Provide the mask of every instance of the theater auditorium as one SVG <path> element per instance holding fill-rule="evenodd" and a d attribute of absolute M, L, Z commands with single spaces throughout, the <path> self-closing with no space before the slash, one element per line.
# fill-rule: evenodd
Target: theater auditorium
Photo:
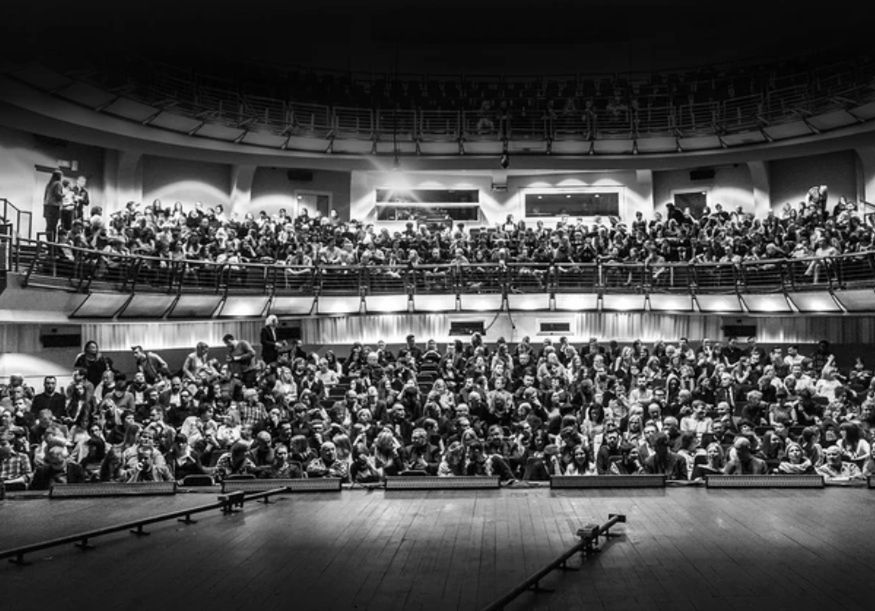
<path fill-rule="evenodd" d="M 3 609 L 610 609 L 871 609 L 875 567 L 875 348 L 875 67 L 864 19 L 853 3 L 797 4 L 609 1 L 274 2 L 34 3 L 8 1 L 0 82 L 0 587 Z"/>

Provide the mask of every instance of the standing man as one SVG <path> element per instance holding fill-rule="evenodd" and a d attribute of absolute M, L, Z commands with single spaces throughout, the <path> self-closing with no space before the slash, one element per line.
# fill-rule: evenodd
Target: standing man
<path fill-rule="evenodd" d="M 262 352 L 262 358 L 266 364 L 274 363 L 278 360 L 281 343 L 278 339 L 277 334 L 278 318 L 274 314 L 267 317 L 265 326 L 261 329 L 260 340 Z"/>
<path fill-rule="evenodd" d="M 256 354 L 254 349 L 248 341 L 235 339 L 232 334 L 226 334 L 223 338 L 223 342 L 227 347 L 229 352 L 225 360 L 229 363 L 229 368 L 232 375 L 239 378 L 246 387 L 255 387 L 256 372 L 255 359 Z"/>
<path fill-rule="evenodd" d="M 62 170 L 54 170 L 44 192 L 43 213 L 46 223 L 46 229 L 47 241 L 52 242 L 56 240 L 57 227 L 59 222 L 61 210 L 64 198 L 63 175 Z"/>
<path fill-rule="evenodd" d="M 86 187 L 87 183 L 87 179 L 84 175 L 80 175 L 77 179 L 76 183 L 72 188 L 74 199 L 74 219 L 83 219 L 85 212 L 90 210 L 90 195 Z"/>
<path fill-rule="evenodd" d="M 64 394 L 57 391 L 57 380 L 55 376 L 46 376 L 44 379 L 44 392 L 36 395 L 33 399 L 31 405 L 31 411 L 34 416 L 44 409 L 50 410 L 55 417 L 59 419 L 65 415 L 67 401 Z"/>
<path fill-rule="evenodd" d="M 162 380 L 170 377 L 170 373 L 168 365 L 159 355 L 153 352 L 146 352 L 141 345 L 135 345 L 132 349 L 136 365 L 138 371 L 143 373 L 147 384 L 153 385 Z"/>

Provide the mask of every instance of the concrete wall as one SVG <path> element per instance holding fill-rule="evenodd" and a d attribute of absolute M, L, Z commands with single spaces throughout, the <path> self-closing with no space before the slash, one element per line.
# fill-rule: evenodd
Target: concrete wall
<path fill-rule="evenodd" d="M 102 200 L 104 179 L 103 172 L 103 149 L 61 140 L 51 140 L 10 128 L 0 127 L 0 197 L 5 198 L 22 210 L 32 212 L 33 218 L 32 236 L 45 230 L 42 208 L 42 196 L 45 185 L 48 181 L 48 173 L 35 171 L 36 165 L 55 169 L 60 161 L 76 161 L 79 168 L 75 171 L 64 169 L 65 176 L 75 177 L 83 174 L 88 180 L 92 203 L 99 204 Z M 28 230 L 24 225 L 21 232 L 26 236 Z"/>
<path fill-rule="evenodd" d="M 290 180 L 288 176 L 288 168 L 260 167 L 255 170 L 249 204 L 234 207 L 233 211 L 242 215 L 248 212 L 257 213 L 263 209 L 272 214 L 283 208 L 293 215 L 298 209 L 298 202 L 295 197 L 296 192 L 318 192 L 331 194 L 332 205 L 341 219 L 350 219 L 350 173 L 319 170 L 312 170 L 313 181 Z"/>
<path fill-rule="evenodd" d="M 166 207 L 170 207 L 176 200 L 181 201 L 188 209 L 198 200 L 209 208 L 220 204 L 227 207 L 230 197 L 230 165 L 218 164 L 151 156 L 144 156 L 142 162 L 142 190 L 144 202 L 150 202 L 159 198 Z"/>
<path fill-rule="evenodd" d="M 519 175 L 507 176 L 507 172 L 477 173 L 427 173 L 367 172 L 353 171 L 351 176 L 350 199 L 350 216 L 368 223 L 376 221 L 376 190 L 380 188 L 399 190 L 422 189 L 476 189 L 479 193 L 479 203 L 481 210 L 481 223 L 471 223 L 493 225 L 504 221 L 507 215 L 512 214 L 517 219 L 525 218 L 524 197 L 527 190 L 560 191 L 567 189 L 617 191 L 619 195 L 621 216 L 633 216 L 638 209 L 647 214 L 652 213 L 652 186 L 649 171 L 590 172 Z M 381 226 L 393 227 L 403 226 L 404 222 L 381 222 Z M 491 188 L 495 184 L 507 185 L 507 190 L 496 191 Z M 544 219 L 548 225 L 549 219 Z"/>
<path fill-rule="evenodd" d="M 715 203 L 721 203 L 725 210 L 734 210 L 739 207 L 747 211 L 753 211 L 754 207 L 753 185 L 750 172 L 746 164 L 734 164 L 723 166 L 713 166 L 715 173 L 714 179 L 702 180 L 690 180 L 690 169 L 653 172 L 653 183 L 654 202 L 656 210 L 664 212 L 666 203 L 673 201 L 672 191 L 695 191 L 699 190 L 707 192 L 707 201 L 712 210 Z"/>
<path fill-rule="evenodd" d="M 839 196 L 843 195 L 849 199 L 858 199 L 857 159 L 854 152 L 850 150 L 819 155 L 781 159 L 768 162 L 770 181 L 770 196 L 772 208 L 778 211 L 788 202 L 795 207 L 806 198 L 806 194 L 810 186 L 824 184 L 829 185 L 829 208 L 834 204 Z"/>

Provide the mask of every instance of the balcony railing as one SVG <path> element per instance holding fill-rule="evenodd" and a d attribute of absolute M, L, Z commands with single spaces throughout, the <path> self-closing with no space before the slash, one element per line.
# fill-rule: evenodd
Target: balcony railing
<path fill-rule="evenodd" d="M 219 262 L 112 253 L 0 235 L 0 245 L 8 252 L 7 269 L 22 276 L 24 284 L 83 292 L 100 291 L 150 293 L 291 296 L 332 295 L 340 296 L 422 294 L 484 294 L 507 295 L 526 293 L 556 294 L 571 293 L 707 294 L 800 292 L 875 287 L 875 250 L 822 258 L 752 260 L 738 263 L 703 263 L 683 262 L 631 263 L 602 260 L 590 263 L 484 263 L 425 265 L 295 266 L 278 263 Z"/>
<path fill-rule="evenodd" d="M 837 110 L 839 115 L 811 126 L 806 133 L 817 133 L 873 118 L 868 105 L 875 100 L 875 62 L 861 58 L 788 74 L 774 68 L 752 77 L 733 80 L 732 73 L 696 81 L 693 75 L 662 83 L 652 74 L 635 81 L 623 79 L 598 85 L 580 74 L 551 80 L 537 79 L 519 83 L 500 78 L 434 80 L 424 77 L 398 87 L 382 81 L 346 83 L 355 91 L 342 95 L 337 87 L 328 87 L 329 96 L 312 94 L 316 99 L 305 98 L 310 88 L 290 89 L 288 99 L 253 94 L 233 82 L 164 65 L 148 71 L 125 76 L 124 97 L 156 109 L 147 124 L 163 113 L 184 115 L 201 123 L 200 127 L 179 127 L 186 133 L 199 133 L 205 121 L 233 128 L 226 137 L 233 141 L 253 131 L 286 137 L 295 136 L 386 141 L 392 138 L 420 143 L 441 141 L 510 139 L 526 141 L 619 140 L 730 135 L 768 130 L 764 140 L 794 137 L 770 128 L 782 123 L 801 122 Z M 67 86 L 52 88 L 52 94 L 77 100 L 75 83 L 85 77 L 80 74 L 57 77 L 69 80 Z M 89 76 L 88 86 L 106 87 L 109 96 L 114 80 L 97 72 Z M 7 74 L 40 88 L 39 78 L 29 78 L 27 69 L 8 70 Z M 123 112 L 113 104 L 100 104 L 98 111 L 117 114 Z M 500 100 L 508 101 L 509 110 L 500 108 Z M 290 146 L 284 139 L 276 146 Z M 677 149 L 669 143 L 665 151 Z M 481 103 L 491 101 L 488 109 Z"/>

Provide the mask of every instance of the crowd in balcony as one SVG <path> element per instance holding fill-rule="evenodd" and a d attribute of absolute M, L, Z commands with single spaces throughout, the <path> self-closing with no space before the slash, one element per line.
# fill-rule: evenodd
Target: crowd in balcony
<path fill-rule="evenodd" d="M 563 130 L 594 138 L 600 130 L 632 132 L 667 131 L 673 128 L 717 130 L 740 125 L 755 126 L 783 118 L 821 110 L 836 103 L 828 92 L 839 87 L 846 97 L 871 95 L 871 67 L 857 58 L 830 61 L 820 56 L 818 67 L 802 58 L 771 65 L 728 67 L 649 74 L 574 75 L 550 77 L 514 77 L 351 74 L 277 69 L 271 66 L 245 66 L 243 79 L 216 78 L 169 66 L 143 66 L 132 93 L 147 103 L 158 97 L 175 96 L 179 106 L 207 110 L 199 101 L 227 98 L 225 113 L 239 121 L 250 120 L 305 130 L 316 127 L 329 128 L 328 108 L 335 107 L 341 120 L 349 112 L 359 119 L 341 129 L 369 132 L 373 129 L 397 129 L 403 133 L 441 133 L 440 123 L 462 110 L 465 136 L 488 135 L 512 136 L 500 126 L 553 135 Z M 382 114 L 378 123 L 364 119 L 372 110 Z M 419 112 L 423 122 L 414 123 L 412 112 Z M 116 70 L 107 68 L 98 72 L 111 74 Z M 315 104 L 323 107 L 321 112 L 312 108 Z"/>
<path fill-rule="evenodd" d="M 241 266 L 253 263 L 283 267 L 286 286 L 305 287 L 303 282 L 316 268 L 362 266 L 373 276 L 398 277 L 405 269 L 419 271 L 429 285 L 448 287 L 453 272 L 462 268 L 480 270 L 466 279 L 471 285 L 495 275 L 488 265 L 514 269 L 517 276 L 528 280 L 532 287 L 545 285 L 545 274 L 559 272 L 572 275 L 586 264 L 632 263 L 646 265 L 651 283 L 666 282 L 668 263 L 764 263 L 759 267 L 766 272 L 776 267 L 775 260 L 802 260 L 797 269 L 800 280 L 822 282 L 830 275 L 833 256 L 872 251 L 875 233 L 862 205 L 841 196 L 830 201 L 827 185 L 812 186 L 805 200 L 759 218 L 741 209 L 727 210 L 719 203 L 697 215 L 668 204 L 664 213 L 658 211 L 649 219 L 639 212 L 627 221 L 612 217 L 586 224 L 582 219 L 561 218 L 553 227 L 512 218 L 484 230 L 450 222 L 439 224 L 407 222 L 405 228 L 393 230 L 360 220 L 341 220 L 333 210 L 328 216 L 308 213 L 306 207 L 294 218 L 284 209 L 275 214 L 227 214 L 221 205 L 206 207 L 199 203 L 187 209 L 178 201 L 169 207 L 157 200 L 145 206 L 132 202 L 107 218 L 99 208 L 74 207 L 66 214 L 63 186 L 60 171 L 46 190 L 45 216 L 51 237 L 56 232 L 61 247 L 53 251 L 61 270 L 94 278 L 121 279 L 135 256 L 145 256 L 137 267 L 141 280 L 156 282 L 174 272 L 184 282 L 202 281 L 219 266 L 239 273 L 231 279 L 245 276 Z M 643 280 L 618 267 L 612 270 L 605 282 L 629 285 Z M 100 253 L 83 259 L 69 246 Z"/>
<path fill-rule="evenodd" d="M 656 474 L 672 480 L 700 480 L 710 474 L 818 474 L 831 482 L 853 483 L 875 473 L 872 439 L 875 416 L 874 374 L 859 358 L 851 368 L 840 368 L 827 341 L 804 354 L 795 346 L 764 348 L 754 340 L 680 340 L 625 344 L 593 338 L 577 347 L 564 338 L 533 344 L 527 337 L 512 346 L 501 338 L 489 346 L 478 334 L 440 346 L 433 340 L 421 343 L 411 334 L 402 348 L 355 343 L 344 359 L 278 338 L 277 319 L 271 315 L 260 333 L 260 353 L 254 341 L 226 335 L 221 350 L 200 342 L 180 367 L 171 367 L 161 355 L 140 346 L 132 348 L 137 370 L 122 374 L 92 340 L 74 362 L 72 381 L 62 389 L 54 376 L 45 377 L 43 389 L 32 389 L 14 374 L 0 389 L 0 477 L 6 486 L 41 490 L 60 483 L 184 481 L 189 475 L 219 481 L 231 478 L 338 478 L 350 484 L 377 485 L 392 475 L 495 476 L 506 485 L 524 485 L 563 475 Z"/>

